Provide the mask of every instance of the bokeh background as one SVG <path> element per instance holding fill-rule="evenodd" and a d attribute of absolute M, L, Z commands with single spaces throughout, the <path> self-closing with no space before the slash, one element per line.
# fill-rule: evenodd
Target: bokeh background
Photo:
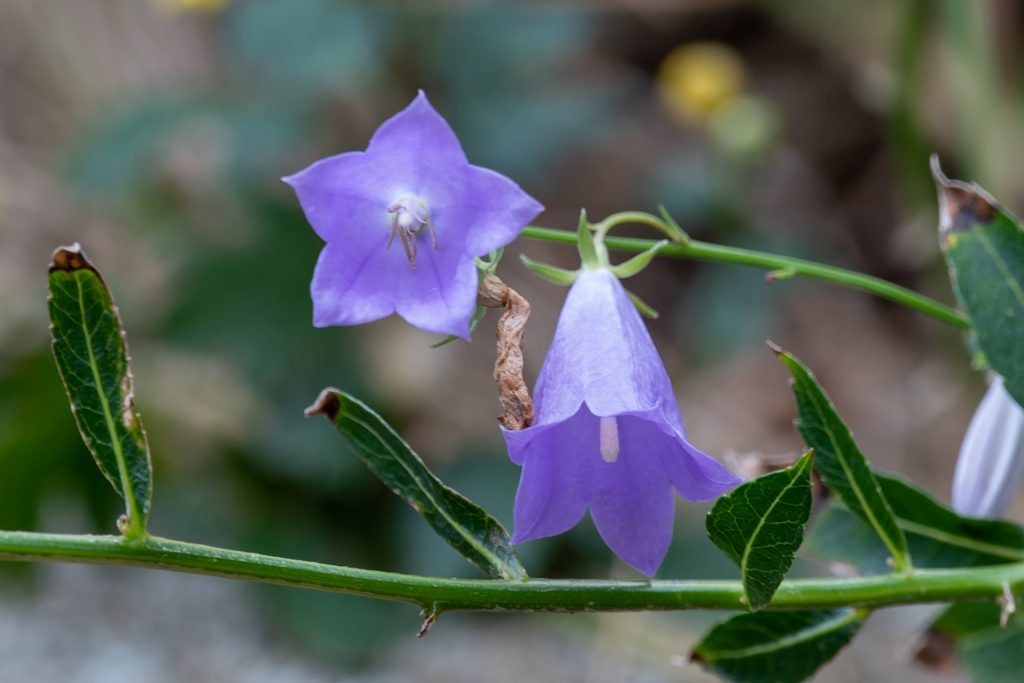
<path fill-rule="evenodd" d="M 472 162 L 509 174 L 548 207 L 538 224 L 572 229 L 581 206 L 593 217 L 665 205 L 694 237 L 813 258 L 877 274 L 949 302 L 953 299 L 935 239 L 936 210 L 926 157 L 937 150 L 949 173 L 979 181 L 1012 209 L 1023 207 L 1021 52 L 1024 10 L 1016 1 L 618 0 L 570 3 L 467 0 L 0 0 L 0 528 L 112 533 L 119 503 L 79 440 L 49 353 L 45 302 L 46 266 L 53 247 L 78 240 L 107 275 L 128 327 L 140 407 L 149 432 L 157 474 L 151 529 L 159 535 L 340 564 L 440 575 L 473 576 L 475 570 L 431 534 L 427 526 L 361 467 L 322 420 L 304 420 L 302 410 L 325 384 L 345 387 L 382 411 L 444 479 L 509 523 L 518 470 L 504 456 L 491 380 L 493 314 L 467 343 L 429 348 L 437 339 L 391 319 L 356 329 L 313 329 L 308 284 L 320 245 L 281 178 L 326 155 L 364 147 L 372 130 L 423 88 L 457 131 Z M 688 650 L 715 615 L 448 615 L 421 641 L 416 609 L 355 598 L 130 569 L 44 566 L 0 567 L 0 681 L 670 681 L 712 680 L 686 661 Z M 790 459 L 800 450 L 785 373 L 762 342 L 771 337 L 814 367 L 873 461 L 914 478 L 946 500 L 954 457 L 985 381 L 970 369 L 962 335 L 938 322 L 854 292 L 811 281 L 764 282 L 764 273 L 735 266 L 664 260 L 642 273 L 630 286 L 663 314 L 650 328 L 671 372 L 693 442 L 737 466 L 757 455 Z M 932 680 L 910 660 L 926 609 L 882 612 L 819 681 Z M 527 274 L 517 253 L 574 268 L 572 248 L 522 241 L 511 247 L 499 273 L 534 304 L 527 349 L 528 372 L 537 375 L 564 292 Z M 534 576 L 635 576 L 611 556 L 588 521 L 564 537 L 526 544 L 521 553 Z M 659 575 L 668 578 L 734 577 L 737 571 L 703 536 L 704 507 L 680 503 L 675 544 Z M 796 572 L 827 573 L 827 564 L 809 557 Z"/>

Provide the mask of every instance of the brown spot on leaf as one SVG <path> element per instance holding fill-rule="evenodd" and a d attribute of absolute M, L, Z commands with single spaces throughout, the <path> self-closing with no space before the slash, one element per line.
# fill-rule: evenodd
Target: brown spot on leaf
<path fill-rule="evenodd" d="M 78 243 L 74 243 L 74 245 L 58 247 L 53 253 L 49 269 L 51 273 L 57 270 L 62 270 L 70 272 L 84 269 L 88 269 L 98 273 L 91 263 L 87 260 L 81 247 Z"/>
<path fill-rule="evenodd" d="M 336 418 L 340 410 L 340 401 L 337 395 L 337 389 L 329 387 L 324 389 L 320 394 L 314 403 L 305 409 L 304 413 L 306 417 L 320 414 L 324 415 L 333 422 Z"/>
<path fill-rule="evenodd" d="M 999 208 L 998 202 L 978 185 L 948 178 L 941 169 L 937 155 L 932 155 L 930 160 L 932 173 L 938 190 L 939 210 L 939 227 L 940 239 L 944 244 L 954 232 L 968 229 L 974 224 L 990 222 Z"/>
<path fill-rule="evenodd" d="M 524 329 L 530 313 L 530 303 L 493 274 L 487 274 L 480 283 L 478 293 L 478 304 L 490 308 L 505 308 L 497 324 L 497 353 L 493 376 L 497 385 L 502 411 L 497 419 L 505 429 L 516 431 L 529 427 L 534 417 L 534 411 L 531 397 L 523 376 L 524 365 L 523 346 Z"/>

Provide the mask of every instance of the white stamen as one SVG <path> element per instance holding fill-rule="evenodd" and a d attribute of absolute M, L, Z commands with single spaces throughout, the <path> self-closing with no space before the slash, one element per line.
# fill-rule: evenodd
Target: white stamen
<path fill-rule="evenodd" d="M 420 223 L 417 216 L 411 211 L 403 207 L 398 210 L 397 215 L 397 221 L 400 227 L 406 230 L 409 230 Z"/>
<path fill-rule="evenodd" d="M 610 463 L 615 463 L 618 457 L 620 446 L 617 422 L 615 415 L 608 417 L 600 417 L 599 422 L 599 429 L 600 451 L 603 461 Z"/>

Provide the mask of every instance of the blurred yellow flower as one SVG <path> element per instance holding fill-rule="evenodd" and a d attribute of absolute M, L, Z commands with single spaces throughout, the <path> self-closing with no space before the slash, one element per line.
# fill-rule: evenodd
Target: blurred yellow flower
<path fill-rule="evenodd" d="M 657 78 L 657 84 L 662 100 L 673 116 L 686 123 L 706 123 L 741 95 L 746 81 L 746 72 L 743 62 L 735 50 L 723 44 L 711 42 L 695 42 L 678 47 L 668 54 L 660 66 Z"/>
<path fill-rule="evenodd" d="M 230 0 L 156 0 L 157 5 L 161 8 L 169 12 L 207 12 L 211 13 L 220 11 L 227 5 Z"/>

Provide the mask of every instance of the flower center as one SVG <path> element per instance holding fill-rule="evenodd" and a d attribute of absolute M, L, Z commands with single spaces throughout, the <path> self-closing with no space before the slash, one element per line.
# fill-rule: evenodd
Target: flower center
<path fill-rule="evenodd" d="M 425 203 L 415 197 L 403 196 L 394 202 L 388 207 L 388 211 L 391 215 L 389 240 L 386 248 L 389 250 L 396 234 L 400 239 L 411 268 L 415 269 L 418 239 L 419 235 L 426 229 L 430 236 L 433 248 L 437 251 L 438 243 L 436 234 L 431 218 L 429 209 Z"/>
<path fill-rule="evenodd" d="M 602 458 L 605 462 L 612 463 L 616 462 L 619 454 L 620 446 L 617 418 L 614 416 L 599 418 L 599 447 Z"/>

